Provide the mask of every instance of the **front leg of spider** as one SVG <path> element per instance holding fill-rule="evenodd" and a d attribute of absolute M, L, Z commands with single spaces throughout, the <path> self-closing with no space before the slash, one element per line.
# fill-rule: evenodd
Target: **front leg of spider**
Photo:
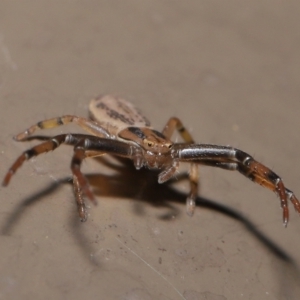
<path fill-rule="evenodd" d="M 285 187 L 281 178 L 270 169 L 257 161 L 250 155 L 238 149 L 230 147 L 220 146 L 205 144 L 196 144 L 187 146 L 178 144 L 174 148 L 175 157 L 178 157 L 182 161 L 195 162 L 200 164 L 213 166 L 229 170 L 236 170 L 248 178 L 264 187 L 270 189 L 278 194 L 283 212 L 283 223 L 286 227 L 289 219 L 288 200 L 291 201 L 296 211 L 300 214 L 300 203 L 293 193 Z"/>
<path fill-rule="evenodd" d="M 95 205 L 97 205 L 97 201 L 93 193 L 90 188 L 89 184 L 86 178 L 82 173 L 80 169 L 82 162 L 86 157 L 86 149 L 89 142 L 89 138 L 85 138 L 80 141 L 75 145 L 74 149 L 74 153 L 71 162 L 71 168 L 73 175 L 73 185 L 74 189 L 75 197 L 77 204 L 78 211 L 81 221 L 87 221 L 87 215 L 86 206 L 84 200 L 84 195 L 88 197 L 91 202 Z"/>
<path fill-rule="evenodd" d="M 73 175 L 73 182 L 76 201 L 77 203 L 78 211 L 81 221 L 86 221 L 87 215 L 86 208 L 83 195 L 87 196 L 96 206 L 97 201 L 93 193 L 90 188 L 89 184 L 86 178 L 82 173 L 80 169 L 82 162 L 88 155 L 89 151 L 93 152 L 93 156 L 105 153 L 119 156 L 133 159 L 134 160 L 137 149 L 137 147 L 132 146 L 120 141 L 112 140 L 90 136 L 87 137 L 79 141 L 74 147 L 74 152 L 71 163 L 71 168 Z"/>

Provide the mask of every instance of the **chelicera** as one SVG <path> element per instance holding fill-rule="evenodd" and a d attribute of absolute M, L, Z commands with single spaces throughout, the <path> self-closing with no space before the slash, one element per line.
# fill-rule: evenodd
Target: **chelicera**
<path fill-rule="evenodd" d="M 189 179 L 190 183 L 190 191 L 186 201 L 187 214 L 192 215 L 195 209 L 195 201 L 198 190 L 198 165 L 206 165 L 227 170 L 236 170 L 253 181 L 273 191 L 279 196 L 283 214 L 283 224 L 287 225 L 289 218 L 288 201 L 291 201 L 296 211 L 300 213 L 300 203 L 293 193 L 284 186 L 282 179 L 267 167 L 257 161 L 251 156 L 241 150 L 232 147 L 206 144 L 196 144 L 190 134 L 184 127 L 180 120 L 176 117 L 170 118 L 161 132 L 155 130 L 150 126 L 150 122 L 129 102 L 122 98 L 109 95 L 105 95 L 92 100 L 89 107 L 90 119 L 83 118 L 73 115 L 67 115 L 39 122 L 14 137 L 15 141 L 26 141 L 37 129 L 47 129 L 74 122 L 90 134 L 62 134 L 54 136 L 23 153 L 15 162 L 8 171 L 3 181 L 3 186 L 7 186 L 12 176 L 23 163 L 34 156 L 53 150 L 62 144 L 72 145 L 74 149 L 71 165 L 75 197 L 77 202 L 79 216 L 82 222 L 87 219 L 87 212 L 84 199 L 86 197 L 96 204 L 96 200 L 80 168 L 83 159 L 108 154 L 127 158 L 132 160 L 136 169 L 144 167 L 161 170 L 158 176 L 158 182 L 163 183 L 170 179 L 176 172 L 181 161 L 190 163 Z M 176 129 L 185 142 L 181 143 L 173 143 L 170 138 Z"/>

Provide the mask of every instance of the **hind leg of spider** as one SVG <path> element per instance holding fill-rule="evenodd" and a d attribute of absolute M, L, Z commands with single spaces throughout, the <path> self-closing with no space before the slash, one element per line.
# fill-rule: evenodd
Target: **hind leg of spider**
<path fill-rule="evenodd" d="M 72 115 L 66 115 L 64 116 L 50 119 L 42 121 L 39 122 L 20 133 L 15 136 L 14 139 L 18 141 L 24 141 L 36 131 L 40 129 L 48 129 L 53 128 L 71 123 L 75 123 L 76 124 L 91 134 L 101 137 L 104 137 L 109 138 L 110 134 L 103 128 L 98 124 L 93 121 L 80 117 Z"/>
<path fill-rule="evenodd" d="M 186 200 L 186 210 L 188 215 L 191 216 L 194 214 L 195 208 L 195 200 L 198 194 L 199 186 L 199 169 L 197 164 L 191 163 L 190 168 L 189 177 L 190 187 L 190 191 L 188 196 Z M 185 142 L 189 144 L 193 144 L 195 142 L 194 141 L 191 135 L 186 129 L 178 118 L 174 117 L 171 117 L 165 126 L 162 132 L 164 136 L 170 139 L 176 129 L 179 133 Z"/>
<path fill-rule="evenodd" d="M 9 183 L 14 173 L 21 167 L 24 162 L 24 161 L 28 160 L 33 157 L 49 151 L 54 150 L 62 144 L 74 144 L 78 143 L 79 139 L 78 135 L 62 134 L 49 139 L 49 140 L 35 146 L 28 150 L 27 150 L 21 154 L 10 168 L 7 173 L 2 183 L 3 186 L 7 186 Z"/>

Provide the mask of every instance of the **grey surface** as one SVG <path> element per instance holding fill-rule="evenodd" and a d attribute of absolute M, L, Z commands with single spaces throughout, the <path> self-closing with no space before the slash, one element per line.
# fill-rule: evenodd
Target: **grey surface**
<path fill-rule="evenodd" d="M 130 99 L 150 118 L 157 129 L 161 128 L 170 116 L 177 115 L 192 133 L 196 141 L 235 146 L 249 153 L 282 176 L 287 186 L 300 196 L 299 127 L 300 105 L 300 38 L 299 1 L 133 1 L 0 1 L 0 116 L 1 177 L 20 153 L 35 142 L 17 143 L 12 140 L 13 135 L 42 119 L 68 114 L 87 115 L 87 105 L 90 99 L 100 93 L 116 93 Z M 0 189 L 0 299 L 214 299 L 300 299 L 299 274 L 295 264 L 300 264 L 300 220 L 291 206 L 291 220 L 287 229 L 283 228 L 279 201 L 275 194 L 252 183 L 241 175 L 211 168 L 201 168 L 201 196 L 236 210 L 252 221 L 255 229 L 270 239 L 296 263 L 283 260 L 246 228 L 244 223 L 213 209 L 198 207 L 193 218 L 185 215 L 184 196 L 171 192 L 168 186 L 144 187 L 149 174 L 128 169 L 120 174 L 89 159 L 84 165 L 85 173 L 108 174 L 90 178 L 99 196 L 99 206 L 90 208 L 89 220 L 83 224 L 78 219 L 71 186 L 59 182 L 70 175 L 69 166 L 72 150 L 64 146 L 55 152 L 30 161 L 20 169 L 8 187 Z M 45 133 L 80 132 L 76 127 L 70 126 Z M 174 187 L 187 194 L 188 182 L 180 182 Z"/>

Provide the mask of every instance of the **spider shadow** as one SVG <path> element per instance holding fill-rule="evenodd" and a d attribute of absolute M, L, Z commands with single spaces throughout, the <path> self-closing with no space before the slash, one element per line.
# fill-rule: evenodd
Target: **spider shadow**
<path fill-rule="evenodd" d="M 187 180 L 188 176 L 186 173 L 179 174 L 175 179 L 163 184 L 157 184 L 157 178 L 158 172 L 144 169 L 136 171 L 131 162 L 127 160 L 117 159 L 118 162 L 109 160 L 102 157 L 95 160 L 115 171 L 113 175 L 89 174 L 86 176 L 96 195 L 100 197 L 123 198 L 132 198 L 137 200 L 134 209 L 135 213 L 139 215 L 144 215 L 143 207 L 145 202 L 154 206 L 167 208 L 167 213 L 163 213 L 159 218 L 166 221 L 185 211 L 185 209 L 178 210 L 174 203 L 185 204 L 186 198 L 186 194 L 177 190 L 173 183 L 183 180 Z M 300 274 L 294 261 L 290 255 L 255 226 L 250 220 L 234 209 L 205 197 L 197 197 L 196 201 L 198 207 L 209 209 L 218 212 L 239 222 L 266 248 L 276 257 L 292 268 L 297 277 L 300 278 Z M 9 235 L 20 220 L 25 211 L 46 196 L 55 192 L 65 184 L 72 185 L 72 180 L 68 177 L 53 183 L 34 194 L 22 200 L 10 215 L 2 227 L 1 232 L 2 235 Z M 82 224 L 79 219 L 76 213 L 71 219 L 72 231 L 85 257 L 89 257 L 89 253 L 95 252 L 91 243 L 85 235 Z M 93 261 L 92 263 L 99 266 L 102 262 Z"/>
<path fill-rule="evenodd" d="M 117 165 L 104 157 L 100 157 L 97 161 L 115 171 L 115 174 L 109 175 L 91 174 L 87 175 L 90 184 L 93 188 L 94 193 L 100 197 L 108 197 L 122 199 L 135 199 L 134 212 L 141 216 L 144 214 L 145 203 L 159 208 L 166 208 L 167 212 L 162 213 L 158 218 L 167 221 L 180 214 L 185 213 L 186 193 L 181 192 L 176 188 L 175 183 L 188 179 L 188 173 L 182 173 L 178 175 L 173 179 L 164 184 L 159 184 L 157 180 L 159 171 L 150 171 L 146 169 L 136 170 L 131 161 L 124 159 L 116 158 L 119 163 Z M 255 224 L 236 210 L 226 205 L 221 204 L 211 199 L 203 197 L 197 197 L 196 201 L 198 207 L 213 210 L 241 223 L 247 231 L 251 234 L 270 252 L 278 259 L 279 264 L 275 268 L 278 275 L 280 284 L 280 294 L 285 297 L 293 298 L 294 283 L 300 281 L 300 270 L 291 256 L 282 248 L 255 226 Z M 75 230 L 75 233 L 85 253 L 92 253 L 87 241 L 86 237 L 80 229 L 80 223 L 74 214 L 72 225 L 80 230 Z M 286 276 L 287 273 L 292 275 L 295 281 L 290 281 Z M 99 266 L 102 262 L 94 260 L 94 263 Z M 183 208 L 178 209 L 178 204 L 184 204 Z"/>
<path fill-rule="evenodd" d="M 96 195 L 100 197 L 123 198 L 127 198 L 136 199 L 134 209 L 135 213 L 142 216 L 144 214 L 145 202 L 152 206 L 167 208 L 167 212 L 160 215 L 158 219 L 165 220 L 171 220 L 176 216 L 185 212 L 185 208 L 179 209 L 172 204 L 176 203 L 185 204 L 187 195 L 177 189 L 174 185 L 180 181 L 184 180 L 188 180 L 188 173 L 177 174 L 176 178 L 170 180 L 164 184 L 159 184 L 157 180 L 159 171 L 150 171 L 146 169 L 136 170 L 131 162 L 126 159 L 116 158 L 121 164 L 116 165 L 103 157 L 95 159 L 100 163 L 118 172 L 112 176 L 107 175 L 91 174 L 86 176 Z M 252 221 L 236 210 L 226 205 L 217 202 L 206 197 L 198 196 L 196 200 L 197 207 L 209 209 L 215 211 L 240 222 L 245 228 L 249 232 L 256 238 L 270 251 L 278 258 L 288 263 L 295 264 L 294 260 L 288 255 L 286 251 L 279 246 L 269 238 L 260 230 L 255 225 Z"/>

